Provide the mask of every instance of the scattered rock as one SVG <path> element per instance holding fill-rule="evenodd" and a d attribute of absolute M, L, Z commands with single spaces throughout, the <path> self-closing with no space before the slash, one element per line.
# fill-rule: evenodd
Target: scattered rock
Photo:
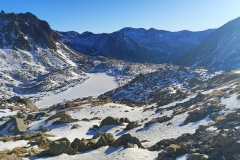
<path fill-rule="evenodd" d="M 174 160 L 174 158 L 168 156 L 166 152 L 162 150 L 158 153 L 158 160 Z"/>
<path fill-rule="evenodd" d="M 177 152 L 179 152 L 180 148 L 180 146 L 173 144 L 170 145 L 170 146 L 166 148 L 166 154 L 171 157 L 174 158 L 176 158 Z"/>
<path fill-rule="evenodd" d="M 228 145 L 228 141 L 227 136 L 226 134 L 221 134 L 218 139 L 218 145 L 222 146 L 223 147 L 227 146 Z"/>
<path fill-rule="evenodd" d="M 118 118 L 109 117 L 105 117 L 107 118 L 103 119 L 99 127 L 101 127 L 107 125 L 121 125 L 121 123 Z"/>
<path fill-rule="evenodd" d="M 182 142 L 178 145 L 180 146 L 182 150 L 187 151 L 185 152 L 189 153 L 191 148 L 192 148 L 192 146 L 191 142 Z"/>
<path fill-rule="evenodd" d="M 59 119 L 52 123 L 53 125 L 57 125 L 67 123 L 77 122 L 78 120 L 79 119 L 74 119 L 70 116 L 66 110 L 59 112 L 47 119 L 46 122 L 50 121 L 51 120 L 59 118 Z"/>
<path fill-rule="evenodd" d="M 29 132 L 31 133 L 26 133 L 22 135 L 21 134 L 20 140 L 33 140 L 33 139 L 42 135 L 42 133 L 38 132 Z"/>
<path fill-rule="evenodd" d="M 43 152 L 40 151 L 35 149 L 31 149 L 29 152 L 29 156 L 31 157 L 39 155 Z"/>
<path fill-rule="evenodd" d="M 173 139 L 164 139 L 154 145 L 148 148 L 148 150 L 153 151 L 155 151 L 163 149 L 166 147 L 167 147 L 172 144 L 175 144 L 175 140 Z"/>
<path fill-rule="evenodd" d="M 93 126 L 88 129 L 91 130 L 95 130 L 99 129 L 99 126 L 97 125 L 93 125 Z"/>
<path fill-rule="evenodd" d="M 94 117 L 89 120 L 101 120 L 101 118 L 99 117 Z"/>
<path fill-rule="evenodd" d="M 29 114 L 26 119 L 27 120 L 34 120 L 35 114 Z"/>
<path fill-rule="evenodd" d="M 51 142 L 43 133 L 39 132 L 30 132 L 32 133 L 27 133 L 22 135 L 20 138 L 20 140 L 27 140 L 31 141 L 29 143 L 32 145 L 38 145 L 38 147 L 42 149 L 47 149 L 45 150 L 49 149 L 50 144 Z"/>
<path fill-rule="evenodd" d="M 64 153 L 70 155 L 75 155 L 76 153 L 76 149 L 75 151 L 72 147 L 71 149 L 71 145 L 68 139 L 66 138 L 61 138 L 61 139 L 53 141 L 54 142 L 51 142 L 49 149 L 49 154 L 52 156 L 56 156 L 60 155 Z"/>
<path fill-rule="evenodd" d="M 38 109 L 35 104 L 30 101 L 31 100 L 25 99 L 21 99 L 20 97 L 15 99 L 14 100 L 20 103 L 25 104 L 26 107 L 32 110 L 37 111 Z"/>
<path fill-rule="evenodd" d="M 170 117 L 168 116 L 164 116 L 156 118 L 154 118 L 148 122 L 147 121 L 144 125 L 144 127 L 147 127 L 155 123 L 163 123 L 169 121 L 173 118 L 175 113 L 173 113 Z"/>
<path fill-rule="evenodd" d="M 36 120 L 38 120 L 42 118 L 43 117 L 47 116 L 47 113 L 43 112 L 40 112 L 38 113 L 34 116 L 35 121 Z"/>
<path fill-rule="evenodd" d="M 124 145 L 126 147 L 129 142 L 131 143 L 138 144 L 136 145 L 140 148 L 144 148 L 138 138 L 134 137 L 129 134 L 125 134 L 123 135 L 117 139 L 113 144 L 112 142 L 112 146 L 116 147 L 116 148 L 120 146 L 120 145 Z"/>
<path fill-rule="evenodd" d="M 81 140 L 77 138 L 76 137 L 72 143 L 71 142 L 71 147 L 76 151 L 80 152 L 84 152 L 90 149 L 94 149 L 95 147 L 96 142 L 95 140 L 87 139 L 82 138 Z"/>
<path fill-rule="evenodd" d="M 20 134 L 26 131 L 27 129 L 27 125 L 25 125 L 23 119 L 13 117 L 2 125 L 0 127 L 0 131 L 4 130 L 10 132 L 8 133 L 12 133 L 16 135 L 19 134 Z"/>
<path fill-rule="evenodd" d="M 190 113 L 189 111 L 188 116 L 184 122 L 185 125 L 189 123 L 198 121 L 203 119 L 207 117 L 209 113 L 208 112 L 207 110 L 196 110 L 191 112 Z"/>
<path fill-rule="evenodd" d="M 49 149 L 51 142 L 47 137 L 42 134 L 39 135 L 41 136 L 36 137 L 35 140 L 35 144 L 38 145 L 39 148 L 44 149 Z"/>
<path fill-rule="evenodd" d="M 127 118 L 120 118 L 120 122 L 123 123 L 130 123 L 131 121 Z"/>
<path fill-rule="evenodd" d="M 83 121 L 90 122 L 90 119 L 84 118 L 80 121 Z"/>
<path fill-rule="evenodd" d="M 38 131 L 43 132 L 41 133 L 47 132 L 51 131 L 49 130 L 51 129 L 47 128 L 40 126 L 42 127 L 39 127 Z"/>
<path fill-rule="evenodd" d="M 99 148 L 103 146 L 107 146 L 112 144 L 115 140 L 115 139 L 111 133 L 102 132 L 98 132 L 95 136 L 93 136 L 94 139 L 99 138 L 99 139 L 95 145 L 95 148 Z"/>
<path fill-rule="evenodd" d="M 78 124 L 74 124 L 72 127 L 72 129 L 77 129 L 81 126 Z"/>
<path fill-rule="evenodd" d="M 131 122 L 126 126 L 125 130 L 128 130 L 139 127 L 139 125 L 137 121 L 133 121 L 135 122 Z"/>

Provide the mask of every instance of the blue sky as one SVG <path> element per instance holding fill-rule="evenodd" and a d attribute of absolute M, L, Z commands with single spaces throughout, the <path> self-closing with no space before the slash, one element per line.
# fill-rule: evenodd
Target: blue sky
<path fill-rule="evenodd" d="M 86 31 L 90 31 L 96 33 L 109 33 L 125 27 L 142 28 L 150 29 L 151 28 L 162 29 L 172 31 L 187 30 L 198 31 L 210 28 L 218 28 L 227 22 L 240 16 L 240 0 L 0 0 L 0 9 L 8 13 L 13 12 L 18 13 L 23 12 L 31 12 L 39 18 L 47 21 L 54 30 L 65 31 L 76 31 L 80 33 Z"/>

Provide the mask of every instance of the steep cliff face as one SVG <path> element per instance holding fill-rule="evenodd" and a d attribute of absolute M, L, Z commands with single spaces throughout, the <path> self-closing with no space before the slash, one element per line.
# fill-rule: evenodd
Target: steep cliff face
<path fill-rule="evenodd" d="M 2 11 L 0 14 L 0 89 L 2 93 L 2 96 L 11 96 L 12 93 L 16 93 L 20 94 L 25 93 L 38 93 L 36 92 L 47 90 L 64 86 L 74 79 L 77 80 L 77 79 L 81 80 L 81 70 L 71 69 L 77 67 L 77 64 L 83 64 L 86 62 L 87 56 L 81 54 L 72 50 L 68 47 L 57 40 L 56 33 L 52 30 L 47 22 L 39 19 L 34 15 L 30 13 L 22 13 L 18 14 L 12 13 L 7 14 Z"/>

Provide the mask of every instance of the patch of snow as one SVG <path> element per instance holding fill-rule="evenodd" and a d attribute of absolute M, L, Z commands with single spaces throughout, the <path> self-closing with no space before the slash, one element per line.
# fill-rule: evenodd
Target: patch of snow
<path fill-rule="evenodd" d="M 221 104 L 223 104 L 226 106 L 224 107 L 231 110 L 235 109 L 240 108 L 240 100 L 237 99 L 238 95 L 236 94 L 231 95 L 229 98 L 221 98 Z"/>
<path fill-rule="evenodd" d="M 0 117 L 2 117 L 6 116 L 4 117 L 9 116 L 16 115 L 18 111 L 12 111 L 9 109 L 0 109 Z"/>
<path fill-rule="evenodd" d="M 18 141 L 14 141 L 16 142 L 10 141 L 12 142 L 6 142 L 0 141 L 0 151 L 11 150 L 15 148 L 16 147 L 22 147 L 27 146 L 28 141 L 24 140 L 20 140 Z"/>
<path fill-rule="evenodd" d="M 130 130 L 129 133 L 134 136 L 138 137 L 140 140 L 140 141 L 144 140 L 148 140 L 149 142 L 144 143 L 144 147 L 148 147 L 151 146 L 164 139 L 176 138 L 180 136 L 185 133 L 189 133 L 192 134 L 194 133 L 197 128 L 198 130 L 199 125 L 206 125 L 210 122 L 212 121 L 209 117 L 209 116 L 205 118 L 204 119 L 193 123 L 189 123 L 186 125 L 181 126 L 182 122 L 184 122 L 188 115 L 187 113 L 183 113 L 185 114 L 175 116 L 172 120 L 162 123 L 156 123 L 147 127 L 143 128 L 142 131 L 137 132 L 134 130 Z M 171 125 L 166 125 L 169 123 Z"/>
<path fill-rule="evenodd" d="M 160 107 L 157 108 L 168 108 L 174 106 L 179 103 L 183 103 L 188 101 L 193 98 L 195 98 L 197 94 L 192 94 L 194 95 L 191 95 L 184 99 L 175 101 L 167 104 Z"/>
<path fill-rule="evenodd" d="M 189 154 L 187 154 L 180 156 L 176 157 L 176 160 L 187 160 L 189 156 Z"/>
<path fill-rule="evenodd" d="M 212 131 L 217 131 L 218 130 L 216 126 L 212 126 L 208 128 L 205 130 Z"/>
<path fill-rule="evenodd" d="M 238 71 L 234 71 L 234 73 L 240 74 L 240 70 L 236 70 Z"/>

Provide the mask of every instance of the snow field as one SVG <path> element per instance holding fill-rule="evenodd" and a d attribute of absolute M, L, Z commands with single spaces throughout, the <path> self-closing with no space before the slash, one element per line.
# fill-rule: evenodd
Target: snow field
<path fill-rule="evenodd" d="M 62 92 L 56 94 L 49 92 L 51 93 L 46 93 L 50 95 L 42 98 L 42 100 L 36 102 L 37 107 L 39 108 L 43 108 L 48 107 L 54 104 L 65 101 L 66 100 L 70 100 L 83 97 L 96 96 L 97 96 L 115 88 L 118 86 L 114 79 L 114 77 L 107 76 L 105 73 L 98 73 L 94 74 L 87 74 L 88 77 L 89 75 L 89 79 L 88 79 L 82 83 L 77 85 Z"/>

